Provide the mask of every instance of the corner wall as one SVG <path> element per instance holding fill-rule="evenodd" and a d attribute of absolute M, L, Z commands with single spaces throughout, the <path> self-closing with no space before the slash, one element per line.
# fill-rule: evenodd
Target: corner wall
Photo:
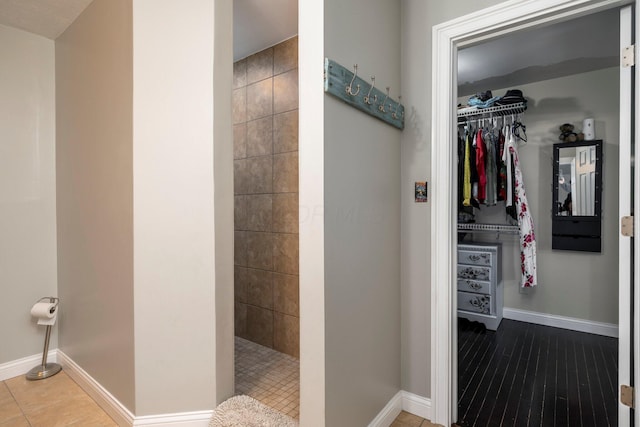
<path fill-rule="evenodd" d="M 56 201 L 55 151 L 55 57 L 53 41 L 24 31 L 0 25 L 0 56 L 2 63 L 0 70 L 0 189 L 0 277 L 3 305 L 0 315 L 0 364 L 36 354 L 41 354 L 45 328 L 37 325 L 30 315 L 31 306 L 42 296 L 57 296 Z M 52 329 L 50 348 L 57 348 L 59 325 Z M 67 301 L 62 301 L 62 307 L 66 310 Z"/>
<path fill-rule="evenodd" d="M 326 425 L 339 426 L 367 425 L 400 389 L 400 143 L 402 134 L 399 130 L 353 108 L 331 96 L 324 95 L 324 194 L 326 389 Z M 375 74 L 378 87 L 391 86 L 391 97 L 396 99 L 402 92 L 400 70 L 400 3 L 383 0 L 355 1 L 326 0 L 325 5 L 325 55 L 348 68 L 357 62 L 359 74 L 366 79 Z"/>
<path fill-rule="evenodd" d="M 58 273 L 59 293 L 62 303 L 59 347 L 130 410 L 135 408 L 134 391 L 133 242 L 133 157 L 132 4 L 131 0 L 94 0 L 56 41 L 56 138 L 58 257 Z"/>

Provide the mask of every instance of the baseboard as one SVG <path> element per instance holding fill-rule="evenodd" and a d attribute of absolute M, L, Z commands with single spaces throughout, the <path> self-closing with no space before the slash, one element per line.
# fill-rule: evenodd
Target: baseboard
<path fill-rule="evenodd" d="M 58 351 L 58 361 L 63 367 L 65 371 L 87 394 L 91 396 L 102 409 L 120 426 L 128 426 L 135 427 L 139 426 L 150 427 L 207 427 L 213 414 L 213 410 L 173 414 L 163 414 L 147 416 L 141 416 L 135 417 L 124 405 L 62 351 Z"/>
<path fill-rule="evenodd" d="M 389 427 L 402 410 L 426 419 L 430 420 L 432 412 L 430 399 L 405 391 L 401 390 L 389 401 L 368 427 Z"/>
<path fill-rule="evenodd" d="M 392 398 L 385 406 L 377 416 L 371 422 L 367 427 L 386 427 L 390 426 L 402 410 L 402 401 L 403 391 L 399 391 Z"/>
<path fill-rule="evenodd" d="M 15 377 L 26 374 L 29 370 L 42 363 L 42 353 L 30 356 L 29 356 L 2 364 L 0 364 L 0 381 L 2 381 Z M 57 350 L 55 349 L 49 351 L 47 355 L 47 362 L 57 362 Z"/>
<path fill-rule="evenodd" d="M 406 391 L 402 391 L 402 409 L 405 411 L 429 420 L 432 420 L 431 400 L 427 398 Z"/>
<path fill-rule="evenodd" d="M 120 426 L 133 426 L 134 418 L 133 414 L 117 399 L 90 375 L 63 352 L 59 350 L 58 355 L 59 362 L 65 371 L 87 394 L 91 396 L 102 409 Z"/>
<path fill-rule="evenodd" d="M 614 324 L 605 323 L 586 320 L 562 316 L 528 311 L 524 310 L 508 308 L 503 308 L 503 318 L 554 327 L 582 332 L 611 337 L 618 338 L 618 326 Z"/>

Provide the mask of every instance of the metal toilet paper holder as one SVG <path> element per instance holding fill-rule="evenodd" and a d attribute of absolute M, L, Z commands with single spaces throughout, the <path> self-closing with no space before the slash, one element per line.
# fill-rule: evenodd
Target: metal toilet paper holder
<path fill-rule="evenodd" d="M 42 360 L 41 364 L 31 369 L 26 375 L 26 380 L 38 380 L 50 377 L 60 372 L 62 368 L 58 363 L 47 363 L 47 357 L 51 332 L 52 325 L 47 325 Z M 37 301 L 42 302 L 46 300 L 51 303 L 56 304 L 51 308 L 57 310 L 59 303 L 59 298 L 53 297 L 44 297 Z"/>

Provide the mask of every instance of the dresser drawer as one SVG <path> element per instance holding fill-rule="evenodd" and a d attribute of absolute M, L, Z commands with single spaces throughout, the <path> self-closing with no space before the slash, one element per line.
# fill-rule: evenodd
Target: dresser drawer
<path fill-rule="evenodd" d="M 493 264 L 492 254 L 488 252 L 478 252 L 474 251 L 458 250 L 458 261 L 460 264 L 464 264 L 486 266 L 492 266 Z"/>
<path fill-rule="evenodd" d="M 489 295 L 481 294 L 470 293 L 468 292 L 458 291 L 457 295 L 458 299 L 458 309 L 475 313 L 487 314 L 487 315 L 491 314 L 491 298 Z"/>
<path fill-rule="evenodd" d="M 491 282 L 480 281 L 476 280 L 469 279 L 465 279 L 457 278 L 457 288 L 459 291 L 463 291 L 477 293 L 492 294 Z"/>
<path fill-rule="evenodd" d="M 460 279 L 469 279 L 485 281 L 491 281 L 491 268 L 489 267 L 476 266 L 458 265 L 457 268 L 457 277 Z"/>

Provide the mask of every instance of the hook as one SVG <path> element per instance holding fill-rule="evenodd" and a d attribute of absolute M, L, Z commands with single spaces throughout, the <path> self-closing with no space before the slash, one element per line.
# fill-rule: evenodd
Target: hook
<path fill-rule="evenodd" d="M 399 95 L 398 98 L 398 100 L 395 111 L 392 113 L 392 117 L 395 119 L 398 119 L 398 115 L 397 115 L 399 108 L 401 104 L 401 95 Z"/>
<path fill-rule="evenodd" d="M 358 65 L 354 63 L 354 73 L 352 79 L 350 83 L 346 88 L 346 92 L 350 95 L 355 96 L 360 92 L 360 86 L 358 83 L 356 92 L 353 92 L 353 84 L 357 76 L 357 71 Z"/>
<path fill-rule="evenodd" d="M 374 95 L 373 102 L 371 102 L 370 94 L 375 86 L 375 76 L 371 76 L 372 83 L 370 88 L 367 94 L 364 98 L 364 102 L 369 105 L 371 105 L 377 101 L 377 95 Z"/>
<path fill-rule="evenodd" d="M 390 87 L 386 87 L 386 96 L 384 100 L 380 106 L 379 104 L 379 111 L 385 113 L 386 113 L 385 106 L 386 102 L 389 97 Z"/>

